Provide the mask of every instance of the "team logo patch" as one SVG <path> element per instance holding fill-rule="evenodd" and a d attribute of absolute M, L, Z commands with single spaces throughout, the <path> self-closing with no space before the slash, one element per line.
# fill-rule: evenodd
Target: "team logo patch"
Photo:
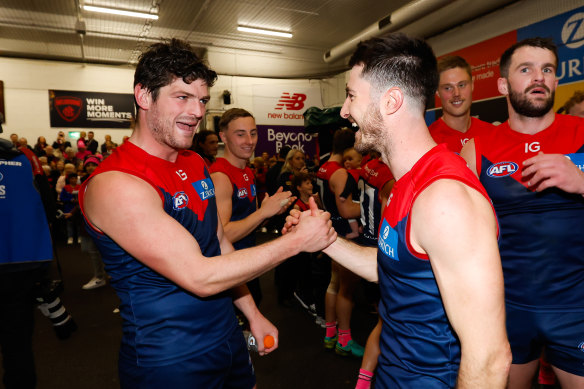
<path fill-rule="evenodd" d="M 72 122 L 78 118 L 82 110 L 83 106 L 83 102 L 81 98 L 69 96 L 62 96 L 54 98 L 54 106 L 59 116 L 64 120 L 68 122 Z"/>
<path fill-rule="evenodd" d="M 173 209 L 177 210 L 181 210 L 187 207 L 189 201 L 188 197 L 185 193 L 181 191 L 174 194 L 173 199 Z"/>
<path fill-rule="evenodd" d="M 388 222 L 384 219 L 381 227 L 378 242 L 378 247 L 386 256 L 399 262 L 399 258 L 397 252 L 397 233 L 394 229 L 389 226 Z"/>
<path fill-rule="evenodd" d="M 248 193 L 246 188 L 240 188 L 238 191 L 238 198 L 242 199 L 246 197 L 247 197 Z"/>
<path fill-rule="evenodd" d="M 491 165 L 487 170 L 487 176 L 494 178 L 498 178 L 505 177 L 511 175 L 517 171 L 519 167 L 515 162 L 505 161 L 501 162 Z"/>
<path fill-rule="evenodd" d="M 208 199 L 214 197 L 215 193 L 215 191 L 212 180 L 209 178 L 208 178 L 192 183 L 193 186 L 203 201 Z"/>

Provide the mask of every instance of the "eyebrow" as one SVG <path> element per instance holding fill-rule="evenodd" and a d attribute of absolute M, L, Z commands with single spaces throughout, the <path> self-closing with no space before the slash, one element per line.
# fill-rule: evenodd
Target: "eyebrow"
<path fill-rule="evenodd" d="M 523 66 L 533 66 L 535 65 L 534 62 L 531 62 L 527 61 L 529 62 L 524 62 L 517 65 L 516 68 L 519 68 Z M 543 66 L 543 68 L 548 67 L 552 67 L 553 69 L 557 69 L 557 67 L 555 64 L 551 63 L 545 63 Z"/>

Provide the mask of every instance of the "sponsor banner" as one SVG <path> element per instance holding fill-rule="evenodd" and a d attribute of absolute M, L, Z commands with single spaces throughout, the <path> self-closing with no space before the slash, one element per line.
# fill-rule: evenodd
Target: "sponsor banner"
<path fill-rule="evenodd" d="M 296 126 L 304 124 L 303 112 L 309 107 L 316 106 L 322 108 L 320 86 L 308 87 L 291 86 L 282 85 L 278 86 L 268 85 L 253 85 L 253 113 L 257 124 L 291 125 Z"/>
<path fill-rule="evenodd" d="M 134 113 L 134 98 L 132 94 L 126 94 L 91 92 L 54 90 L 49 90 L 49 98 L 50 120 L 51 127 L 94 128 L 130 128 Z"/>
<path fill-rule="evenodd" d="M 471 111 L 472 115 L 486 121 L 494 123 L 506 121 L 507 117 L 506 104 L 493 98 L 501 97 L 497 87 L 497 80 L 499 76 L 499 61 L 503 51 L 518 41 L 531 37 L 551 37 L 558 47 L 559 62 L 557 72 L 560 86 L 556 90 L 554 109 L 555 112 L 570 98 L 575 90 L 582 89 L 584 85 L 584 6 L 576 9 L 479 43 L 475 45 L 444 55 L 459 55 L 467 60 L 471 66 L 474 83 L 473 98 L 474 102 Z M 426 115 L 426 121 L 430 123 L 442 116 L 441 110 L 429 111 Z M 436 95 L 435 102 L 435 107 L 441 107 L 440 99 Z"/>
<path fill-rule="evenodd" d="M 500 57 L 504 50 L 509 47 L 517 41 L 517 31 L 513 31 L 482 42 L 477 44 L 448 54 L 449 55 L 458 55 L 465 59 L 471 67 L 472 77 L 474 83 L 473 100 L 480 100 L 493 97 L 500 95 L 497 86 L 497 80 L 499 77 L 499 63 Z M 441 107 L 441 103 L 439 98 L 436 94 L 435 101 L 435 107 Z"/>
<path fill-rule="evenodd" d="M 257 125 L 258 133 L 258 142 L 255 151 L 255 155 L 258 156 L 267 151 L 270 156 L 277 154 L 281 148 L 286 145 L 294 149 L 298 149 L 312 158 L 316 153 L 316 139 L 314 134 L 304 133 L 304 126 L 289 126 L 267 125 Z"/>
<path fill-rule="evenodd" d="M 554 42 L 558 47 L 559 62 L 557 73 L 560 85 L 574 82 L 584 80 L 584 6 L 577 9 L 542 21 L 517 30 L 517 39 L 522 40 L 526 38 L 539 36 L 552 38 Z"/>

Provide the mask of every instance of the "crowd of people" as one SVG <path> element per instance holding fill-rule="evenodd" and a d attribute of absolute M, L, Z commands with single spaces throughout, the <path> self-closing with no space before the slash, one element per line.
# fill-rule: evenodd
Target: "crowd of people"
<path fill-rule="evenodd" d="M 584 214 L 584 120 L 575 116 L 582 112 L 584 95 L 579 92 L 564 106 L 565 116 L 552 112 L 558 59 L 556 46 L 548 39 L 530 38 L 510 46 L 501 56 L 498 89 L 507 99 L 509 120 L 497 127 L 471 116 L 473 85 L 471 67 L 462 57 L 450 56 L 438 60 L 426 42 L 400 34 L 360 42 L 349 63 L 351 68 L 341 115 L 355 127 L 337 129 L 329 158 L 321 161 L 289 147 L 282 147 L 277 156 L 255 155 L 258 133 L 253 113 L 237 107 L 226 111 L 219 121 L 219 131 L 198 131 L 216 75 L 185 42 L 176 39 L 151 46 L 139 59 L 133 84 L 137 115 L 133 136 L 118 147 L 107 138 L 101 149 L 92 132 L 82 133 L 74 149 L 61 131 L 51 147 L 42 136 L 33 148 L 47 173 L 67 224 L 67 244 L 81 243 L 95 261 L 95 276 L 84 289 L 105 285 L 105 268 L 121 301 L 123 339 L 118 360 L 121 388 L 198 387 L 255 388 L 256 381 L 242 331 L 250 331 L 258 341 L 258 353 L 265 356 L 279 347 L 278 329 L 261 313 L 262 292 L 257 278 L 274 267 L 279 303 L 285 307 L 296 299 L 323 329 L 323 346 L 341 356 L 362 358 L 361 369 L 356 373 L 356 389 L 401 387 L 529 389 L 540 365 L 543 384 L 557 379 L 564 388 L 584 388 L 583 322 L 584 245 L 577 229 Z M 365 345 L 359 345 L 351 335 L 354 291 L 361 284 L 380 316 Z M 443 115 L 428 128 L 423 113 L 435 93 L 440 98 Z M 255 233 L 270 230 L 282 235 L 258 246 Z M 78 230 L 81 209 L 88 227 L 86 244 Z M 12 133 L 11 140 L 18 148 L 29 147 L 26 140 Z M 269 336 L 274 343 L 261 342 Z"/>

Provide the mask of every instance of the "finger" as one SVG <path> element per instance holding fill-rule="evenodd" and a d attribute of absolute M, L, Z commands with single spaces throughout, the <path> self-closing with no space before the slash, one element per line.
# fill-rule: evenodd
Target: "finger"
<path fill-rule="evenodd" d="M 311 212 L 311 216 L 317 216 L 319 210 L 313 197 L 310 197 L 309 200 L 309 207 Z"/>
<path fill-rule="evenodd" d="M 281 185 L 276 192 L 277 193 L 279 193 L 283 191 L 283 187 Z"/>

